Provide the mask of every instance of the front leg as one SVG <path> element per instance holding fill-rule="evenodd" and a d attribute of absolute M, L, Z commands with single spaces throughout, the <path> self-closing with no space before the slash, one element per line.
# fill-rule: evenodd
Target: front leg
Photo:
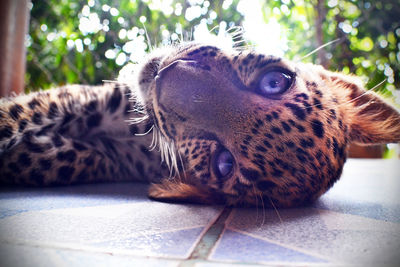
<path fill-rule="evenodd" d="M 61 88 L 0 100 L 0 179 L 1 183 L 39 185 L 66 184 L 87 182 L 112 181 L 148 180 L 161 175 L 159 171 L 160 167 L 160 159 L 158 153 L 147 151 L 151 141 L 151 136 L 135 136 L 136 133 L 144 133 L 150 125 L 146 121 L 138 125 L 129 125 L 128 120 L 147 116 L 142 110 L 129 101 L 130 93 L 130 88 L 119 84 L 106 84 L 98 87 L 80 86 L 66 86 Z"/>

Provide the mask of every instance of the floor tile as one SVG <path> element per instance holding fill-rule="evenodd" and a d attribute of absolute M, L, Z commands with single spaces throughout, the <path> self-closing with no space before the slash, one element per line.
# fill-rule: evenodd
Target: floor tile
<path fill-rule="evenodd" d="M 147 234 L 137 235 L 130 238 L 124 238 L 98 243 L 91 244 L 91 246 L 104 248 L 108 251 L 124 251 L 130 254 L 152 256 L 170 258 L 188 258 L 204 229 L 203 227 L 197 227 L 197 228 L 178 230 L 158 233 L 156 234 Z"/>
<path fill-rule="evenodd" d="M 227 263 L 211 261 L 212 262 L 199 262 L 194 264 L 194 267 L 257 267 L 264 266 L 259 264 L 239 263 Z M 269 266 L 271 266 L 270 264 Z"/>
<path fill-rule="evenodd" d="M 102 186 L 96 190 L 85 193 L 86 188 L 76 187 L 67 194 L 66 203 L 62 203 L 62 193 L 48 191 L 47 196 L 42 198 L 38 197 L 40 190 L 34 193 L 30 192 L 28 197 L 22 193 L 16 194 L 14 200 L 10 192 L 5 198 L 10 205 L 15 200 L 17 204 L 8 208 L 8 214 L 0 220 L 0 242 L 6 242 L 12 244 L 24 244 L 49 247 L 74 249 L 78 248 L 84 250 L 95 248 L 105 252 L 123 251 L 132 255 L 147 256 L 163 256 L 185 258 L 189 256 L 194 245 L 198 240 L 203 230 L 208 227 L 221 213 L 223 207 L 218 207 L 195 205 L 170 204 L 152 201 L 144 197 L 131 196 L 125 185 L 125 194 L 106 193 Z M 23 206 L 23 202 L 27 202 L 28 211 L 11 214 Z M 28 204 L 32 199 L 31 195 L 36 195 L 33 199 L 34 204 Z M 52 204 L 47 208 L 46 203 Z"/>
<path fill-rule="evenodd" d="M 314 205 L 314 207 L 350 214 L 382 220 L 400 223 L 400 164 L 400 160 L 366 160 L 350 159 L 344 168 L 343 174 L 340 180 L 325 194 Z"/>
<path fill-rule="evenodd" d="M 369 264 L 376 265 L 400 262 L 399 250 L 400 252 L 400 225 L 396 223 L 381 221 L 354 215 L 310 208 L 279 210 L 279 218 L 275 210 L 256 211 L 252 209 L 235 209 L 227 224 L 228 229 L 236 231 L 278 244 L 291 249 L 326 260 L 331 263 L 344 264 Z"/>
<path fill-rule="evenodd" d="M 116 184 L 110 183 L 108 184 L 86 185 L 64 187 L 44 188 L 0 188 L 0 219 L 5 217 L 10 216 L 27 211 L 42 210 L 65 208 L 94 206 L 132 202 L 147 202 L 151 201 L 147 197 L 147 191 L 148 185 L 137 183 L 118 183 Z"/>
<path fill-rule="evenodd" d="M 0 265 L 3 267 L 30 267 L 34 266 L 47 267 L 68 267 L 72 266 L 77 267 L 87 267 L 89 266 L 104 267 L 114 266 L 123 267 L 139 266 L 154 267 L 164 266 L 169 267 L 176 267 L 180 264 L 177 260 L 158 259 L 142 257 L 135 257 L 124 255 L 73 250 L 25 246 L 18 245 L 0 244 Z"/>
<path fill-rule="evenodd" d="M 400 223 L 400 205 L 390 204 L 385 204 L 373 203 L 365 201 L 359 201 L 355 200 L 349 201 L 348 200 L 330 196 L 324 196 L 312 206 L 316 208 L 334 211 L 346 214 L 359 215 L 359 216 L 371 218 L 379 220 Z"/>
<path fill-rule="evenodd" d="M 214 260 L 231 261 L 251 263 L 264 263 L 275 264 L 296 263 L 300 264 L 313 263 L 322 263 L 327 261 L 292 249 L 257 238 L 231 230 L 226 230 L 216 248 L 210 259 Z"/>

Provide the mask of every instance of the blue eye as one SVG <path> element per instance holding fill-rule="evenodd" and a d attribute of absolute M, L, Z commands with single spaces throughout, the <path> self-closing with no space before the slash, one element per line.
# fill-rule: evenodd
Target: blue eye
<path fill-rule="evenodd" d="M 219 150 L 214 158 L 214 171 L 216 175 L 219 179 L 222 179 L 227 177 L 232 173 L 234 165 L 234 160 L 233 156 L 228 150 L 224 149 L 220 150 L 220 152 Z"/>
<path fill-rule="evenodd" d="M 273 95 L 280 94 L 286 91 L 290 86 L 292 82 L 292 77 L 288 74 L 284 72 L 276 70 L 277 71 L 271 71 L 266 73 L 261 79 L 259 83 L 259 90 L 260 94 L 265 95 Z"/>

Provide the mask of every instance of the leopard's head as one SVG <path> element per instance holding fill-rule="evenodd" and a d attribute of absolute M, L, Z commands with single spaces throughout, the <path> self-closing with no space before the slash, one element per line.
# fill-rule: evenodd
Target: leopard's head
<path fill-rule="evenodd" d="M 171 162 L 183 163 L 179 168 L 179 175 L 151 187 L 149 196 L 161 200 L 254 205 L 297 206 L 313 201 L 330 188 L 340 178 L 349 142 L 369 143 L 400 142 L 400 114 L 371 91 L 366 93 L 356 77 L 330 72 L 317 65 L 296 63 L 280 58 L 256 53 L 252 51 L 224 51 L 213 46 L 189 43 L 159 51 L 151 56 L 142 68 L 137 81 L 150 117 L 168 150 L 176 152 Z"/>

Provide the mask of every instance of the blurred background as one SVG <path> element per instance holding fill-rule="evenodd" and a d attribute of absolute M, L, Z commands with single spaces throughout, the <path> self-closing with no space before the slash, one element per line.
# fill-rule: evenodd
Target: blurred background
<path fill-rule="evenodd" d="M 71 83 L 90 84 L 101 84 L 103 80 L 115 80 L 123 67 L 140 61 L 146 53 L 154 47 L 171 44 L 184 40 L 206 40 L 222 46 L 251 47 L 261 52 L 285 57 L 294 60 L 300 60 L 320 64 L 329 69 L 352 73 L 362 77 L 369 89 L 382 82 L 381 86 L 373 88 L 399 106 L 400 102 L 400 0 L 368 1 L 344 0 L 226 0 L 222 1 L 186 0 L 34 0 L 27 3 L 30 14 L 28 33 L 25 38 L 26 58 L 25 92 Z M 325 44 L 330 44 L 310 55 L 306 55 Z M 243 27 L 243 34 L 238 36 L 238 26 Z M 392 151 L 386 149 L 386 153 L 399 153 Z"/>

